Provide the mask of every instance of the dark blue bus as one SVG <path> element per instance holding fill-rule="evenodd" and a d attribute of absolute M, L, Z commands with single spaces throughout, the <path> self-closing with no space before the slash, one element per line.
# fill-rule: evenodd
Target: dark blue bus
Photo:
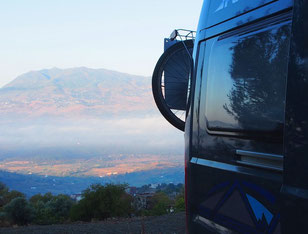
<path fill-rule="evenodd" d="M 308 222 L 308 0 L 205 0 L 202 9 L 196 37 L 194 41 L 192 71 L 190 76 L 185 125 L 185 173 L 187 233 L 308 233 L 305 226 Z"/>

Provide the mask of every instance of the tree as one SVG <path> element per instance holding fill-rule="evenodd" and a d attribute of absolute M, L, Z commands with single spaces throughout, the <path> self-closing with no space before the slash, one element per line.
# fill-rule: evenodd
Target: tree
<path fill-rule="evenodd" d="M 70 210 L 73 205 L 73 201 L 72 200 L 69 196 L 61 194 L 54 197 L 51 193 L 47 193 L 43 195 L 39 194 L 35 195 L 30 198 L 30 202 L 34 207 L 36 211 L 36 216 L 34 222 L 38 224 L 50 224 L 61 223 L 67 220 L 68 220 Z"/>
<path fill-rule="evenodd" d="M 171 200 L 169 198 L 166 194 L 162 192 L 157 192 L 159 193 L 155 193 L 154 196 L 149 199 L 149 215 L 160 215 L 167 214 L 171 204 Z"/>
<path fill-rule="evenodd" d="M 0 183 L 0 208 L 4 206 L 6 203 L 5 198 L 9 192 L 9 190 L 6 186 L 6 185 L 1 182 Z"/>
<path fill-rule="evenodd" d="M 50 201 L 46 203 L 46 205 L 54 215 L 58 221 L 63 221 L 67 218 L 69 217 L 69 212 L 73 204 L 73 203 L 72 199 L 68 196 L 66 195 L 60 194 L 58 195 L 53 197 Z"/>
<path fill-rule="evenodd" d="M 182 189 L 180 193 L 176 196 L 175 201 L 175 211 L 177 212 L 181 211 L 185 211 L 185 202 L 184 193 L 184 189 L 182 186 Z"/>
<path fill-rule="evenodd" d="M 4 206 L 4 210 L 8 218 L 12 223 L 20 225 L 25 225 L 32 221 L 34 217 L 34 210 L 33 208 L 24 197 L 17 197 L 10 201 L 10 203 Z"/>
<path fill-rule="evenodd" d="M 130 195 L 126 194 L 125 189 L 128 185 L 120 185 L 108 184 L 106 185 L 94 184 L 84 191 L 82 195 L 83 199 L 78 203 L 72 207 L 70 214 L 71 220 L 78 220 L 89 221 L 92 219 L 105 219 L 111 217 L 118 217 L 129 216 L 132 211 L 132 205 L 131 207 L 132 198 Z"/>
<path fill-rule="evenodd" d="M 46 203 L 52 199 L 53 197 L 52 193 L 48 192 L 49 193 L 45 193 L 44 195 L 39 194 L 41 193 L 32 196 L 29 200 L 31 204 L 35 204 L 39 201 L 43 201 L 41 202 Z"/>
<path fill-rule="evenodd" d="M 25 195 L 22 193 L 16 190 L 9 191 L 9 189 L 6 185 L 1 182 L 0 183 L 0 209 L 14 199 L 14 198 L 21 197 L 25 198 Z"/>

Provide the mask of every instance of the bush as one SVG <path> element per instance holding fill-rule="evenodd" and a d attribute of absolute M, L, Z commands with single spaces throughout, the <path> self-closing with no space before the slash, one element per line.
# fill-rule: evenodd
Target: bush
<path fill-rule="evenodd" d="M 9 189 L 6 185 L 1 182 L 0 183 L 0 209 L 1 211 L 2 207 L 11 202 L 14 198 L 21 197 L 25 198 L 25 196 L 24 194 L 20 192 L 15 190 L 9 191 Z"/>
<path fill-rule="evenodd" d="M 184 192 L 184 188 L 183 188 L 180 193 L 179 193 L 175 199 L 175 210 L 176 212 L 185 211 L 185 203 Z"/>
<path fill-rule="evenodd" d="M 61 194 L 57 196 L 56 196 L 48 202 L 47 201 L 46 205 L 52 214 L 54 214 L 55 220 L 57 220 L 57 222 L 62 222 L 69 218 L 69 213 L 73 203 L 72 199 L 69 196 Z"/>
<path fill-rule="evenodd" d="M 35 223 L 40 224 L 51 224 L 62 223 L 69 219 L 69 214 L 70 210 L 73 205 L 73 202 L 69 196 L 60 194 L 61 195 L 54 196 L 50 193 L 46 193 L 45 195 L 38 194 L 33 196 L 30 198 L 30 202 L 34 207 L 36 211 L 36 215 L 34 221 Z"/>
<path fill-rule="evenodd" d="M 4 206 L 4 212 L 6 213 L 6 217 L 14 224 L 23 225 L 25 225 L 32 221 L 34 217 L 34 210 L 33 208 L 24 197 L 17 197 L 10 201 L 10 203 Z"/>
<path fill-rule="evenodd" d="M 132 197 L 125 192 L 126 185 L 120 185 L 108 184 L 106 185 L 94 184 L 84 191 L 82 195 L 83 199 L 78 203 L 72 207 L 70 214 L 71 220 L 78 220 L 89 221 L 92 219 L 100 219 L 98 220 L 106 219 L 110 217 L 121 217 L 130 216 L 132 209 L 131 202 L 132 204 Z"/>
<path fill-rule="evenodd" d="M 185 211 L 185 201 L 184 197 L 180 197 L 176 199 L 175 202 L 175 210 L 176 212 Z"/>
<path fill-rule="evenodd" d="M 155 193 L 154 196 L 149 199 L 149 211 L 145 214 L 150 215 L 161 215 L 169 213 L 169 209 L 171 205 L 172 202 L 166 194 L 161 192 L 157 192 L 159 193 Z"/>
<path fill-rule="evenodd" d="M 34 205 L 35 204 L 40 201 L 44 203 L 46 203 L 52 199 L 53 199 L 53 197 L 52 193 L 48 192 L 48 193 L 43 194 L 45 195 L 38 194 L 34 195 L 29 199 L 30 203 Z"/>

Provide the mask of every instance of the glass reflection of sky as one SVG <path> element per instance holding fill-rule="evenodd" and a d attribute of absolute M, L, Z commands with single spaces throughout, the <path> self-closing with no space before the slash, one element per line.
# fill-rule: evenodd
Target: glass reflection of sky
<path fill-rule="evenodd" d="M 229 115 L 223 107 L 225 104 L 230 102 L 227 95 L 233 87 L 233 81 L 229 72 L 232 61 L 232 53 L 231 49 L 232 45 L 231 43 L 220 43 L 219 47 L 214 45 L 211 54 L 213 54 L 212 58 L 209 63 L 209 70 L 208 75 L 212 77 L 208 79 L 207 88 L 207 96 L 206 111 L 208 120 L 214 120 L 214 119 L 218 122 L 225 122 L 226 127 L 230 125 L 234 125 L 238 122 L 233 116 Z"/>
<path fill-rule="evenodd" d="M 211 48 L 208 64 L 206 98 L 206 108 L 205 112 L 208 123 L 208 129 L 213 130 L 220 130 L 275 131 L 281 131 L 284 120 L 284 106 L 286 82 L 287 64 L 290 29 L 290 23 L 283 23 L 268 28 L 267 30 L 262 30 L 248 33 L 244 35 L 218 39 L 213 39 L 207 43 L 208 48 Z"/>

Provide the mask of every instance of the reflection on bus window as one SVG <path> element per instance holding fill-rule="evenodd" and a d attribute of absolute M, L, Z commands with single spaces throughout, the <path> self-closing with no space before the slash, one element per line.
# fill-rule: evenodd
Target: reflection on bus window
<path fill-rule="evenodd" d="M 260 131 L 273 132 L 282 131 L 282 127 L 284 122 L 284 116 L 287 64 L 290 29 L 290 24 L 281 24 L 266 31 L 261 31 L 242 36 L 223 39 L 215 41 L 212 48 L 208 73 L 206 105 L 206 115 L 209 130 L 240 131 Z"/>

